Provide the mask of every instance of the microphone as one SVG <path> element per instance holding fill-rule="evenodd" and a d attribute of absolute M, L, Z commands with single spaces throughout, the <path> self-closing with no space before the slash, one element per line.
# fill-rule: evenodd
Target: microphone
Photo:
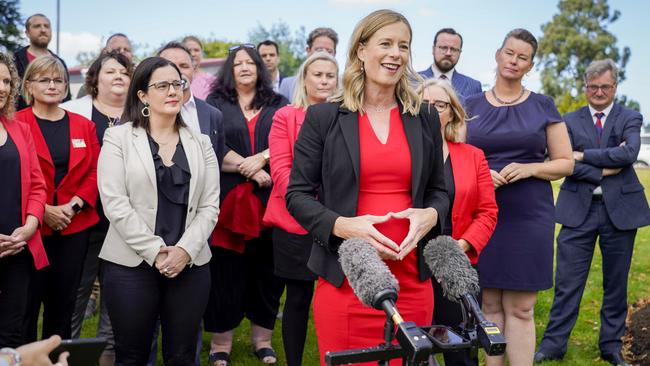
<path fill-rule="evenodd" d="M 398 327 L 396 337 L 401 347 L 405 350 L 408 357 L 413 361 L 425 361 L 432 350 L 433 346 L 426 333 L 412 322 L 404 321 L 395 304 L 399 288 L 398 282 L 386 264 L 382 261 L 377 252 L 367 241 L 359 238 L 351 238 L 343 242 L 338 249 L 339 261 L 353 291 L 362 303 L 378 310 L 383 310 L 387 316 Z"/>
<path fill-rule="evenodd" d="M 488 321 L 482 312 L 475 297 L 480 291 L 477 272 L 471 265 L 468 257 L 462 251 L 456 240 L 448 236 L 438 236 L 428 242 L 423 252 L 425 261 L 435 277 L 440 283 L 445 297 L 455 302 L 461 302 L 463 306 L 475 320 L 477 328 L 477 336 L 479 343 L 489 356 L 501 355 L 505 352 L 506 344 L 505 338 L 495 323 Z"/>

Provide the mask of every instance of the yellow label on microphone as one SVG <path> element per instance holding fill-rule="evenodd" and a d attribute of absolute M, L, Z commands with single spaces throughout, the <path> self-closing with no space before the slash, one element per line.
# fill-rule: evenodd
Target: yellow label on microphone
<path fill-rule="evenodd" d="M 484 329 L 487 334 L 499 334 L 501 333 L 498 327 L 485 327 Z"/>

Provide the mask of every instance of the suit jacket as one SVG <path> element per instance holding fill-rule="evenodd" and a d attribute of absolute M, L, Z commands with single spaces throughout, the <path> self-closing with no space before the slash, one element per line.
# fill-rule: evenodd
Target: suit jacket
<path fill-rule="evenodd" d="M 91 95 L 86 95 L 82 97 L 62 103 L 59 107 L 66 110 L 70 112 L 79 114 L 86 118 L 86 119 L 91 120 L 92 116 L 93 102 Z"/>
<path fill-rule="evenodd" d="M 95 209 L 98 195 L 96 169 L 100 147 L 96 134 L 95 124 L 82 116 L 78 114 L 67 112 L 70 125 L 70 147 L 68 171 L 57 187 L 54 186 L 55 167 L 46 142 L 41 132 L 31 106 L 16 113 L 15 118 L 26 122 L 30 128 L 47 188 L 47 197 L 46 204 L 54 205 L 54 195 L 56 191 L 58 204 L 68 203 L 73 196 L 79 196 L 85 203 L 84 208 L 72 218 L 71 223 L 60 233 L 64 235 L 73 234 L 88 228 L 99 221 L 99 217 Z M 42 224 L 40 232 L 44 235 L 52 235 L 51 227 Z M 77 147 L 72 141 L 83 141 Z"/>
<path fill-rule="evenodd" d="M 264 224 L 281 228 L 282 230 L 299 235 L 304 235 L 308 232 L 291 216 L 286 207 L 285 195 L 289 181 L 289 177 L 294 156 L 294 146 L 306 114 L 305 109 L 289 105 L 278 110 L 273 117 L 273 123 L 269 135 L 270 162 L 271 174 L 273 185 L 264 216 Z"/>
<path fill-rule="evenodd" d="M 194 98 L 196 106 L 201 133 L 209 136 L 220 168 L 222 164 L 225 151 L 225 139 L 223 121 L 223 115 L 221 111 L 198 98 Z"/>
<path fill-rule="evenodd" d="M 19 77 L 22 79 L 29 64 L 29 61 L 27 55 L 29 45 L 20 49 L 14 53 L 14 63 L 16 66 Z M 20 94 L 16 101 L 16 110 L 20 110 L 27 107 L 27 105 Z M 68 70 L 66 65 L 62 58 L 52 52 L 48 50 L 50 54 L 59 60 L 63 65 L 65 69 L 66 75 L 65 75 L 67 80 L 70 81 Z M 67 94 L 62 101 L 62 103 L 71 99 L 70 89 L 68 84 L 68 89 Z"/>
<path fill-rule="evenodd" d="M 142 128 L 134 128 L 130 122 L 106 130 L 104 144 L 98 161 L 98 185 L 105 213 L 110 222 L 109 228 L 99 257 L 111 262 L 130 267 L 136 267 L 144 261 L 150 265 L 154 264 L 155 258 L 165 244 L 162 238 L 154 234 L 157 214 L 158 197 L 156 173 L 146 131 Z M 217 161 L 209 137 L 194 132 L 184 127 L 179 130 L 180 139 L 189 164 L 191 175 L 185 230 L 176 246 L 183 248 L 191 257 L 191 264 L 198 265 L 206 264 L 211 256 L 207 241 L 216 223 L 219 210 L 219 178 Z"/>
<path fill-rule="evenodd" d="M 297 221 L 313 235 L 313 244 L 308 266 L 313 272 L 337 286 L 343 284 L 344 276 L 338 258 L 337 250 L 342 240 L 331 233 L 338 216 L 356 217 L 359 188 L 359 174 L 360 162 L 358 113 L 349 111 L 338 103 L 323 103 L 309 107 L 294 148 L 295 155 L 286 196 L 287 208 Z M 412 164 L 412 200 L 414 208 L 434 207 L 439 215 L 438 225 L 423 239 L 417 249 L 420 280 L 431 278 L 431 273 L 424 262 L 422 254 L 426 241 L 440 230 L 440 221 L 447 215 L 449 203 L 445 187 L 442 157 L 440 126 L 437 113 L 431 114 L 423 107 L 419 115 L 402 114 L 404 129 L 410 149 Z"/>
<path fill-rule="evenodd" d="M 20 159 L 21 209 L 22 224 L 24 225 L 28 214 L 38 219 L 41 226 L 44 212 L 44 207 L 47 195 L 47 188 L 42 173 L 30 130 L 27 124 L 14 120 L 9 120 L 4 117 L 0 117 L 0 121 L 16 146 Z M 36 269 L 41 269 L 49 264 L 47 256 L 43 244 L 40 232 L 38 229 L 33 236 L 27 242 L 27 246 L 33 258 Z"/>
<path fill-rule="evenodd" d="M 640 149 L 640 130 L 642 123 L 642 117 L 640 113 L 615 104 L 606 120 L 599 145 L 597 145 L 597 133 L 588 107 L 586 106 L 564 116 L 574 151 L 581 151 L 585 154 L 583 161 L 576 161 L 573 174 L 565 178 L 560 190 L 556 205 L 556 221 L 569 227 L 578 227 L 585 221 L 592 199 L 593 190 L 600 184 L 603 194 L 603 198 L 607 212 L 614 226 L 620 230 L 630 230 L 650 224 L 650 210 L 643 191 L 644 190 L 632 166 L 636 159 Z M 617 175 L 602 177 L 602 168 L 623 168 Z M 622 142 L 626 142 L 624 146 L 620 146 Z"/>
<path fill-rule="evenodd" d="M 296 76 L 288 76 L 281 79 L 279 89 L 279 94 L 283 95 L 286 98 L 290 101 L 293 101 L 293 96 L 295 88 L 296 82 Z"/>
<path fill-rule="evenodd" d="M 482 91 L 481 83 L 479 81 L 460 73 L 455 69 L 452 78 L 451 83 L 463 104 L 466 99 L 471 96 L 476 94 L 480 94 Z M 433 72 L 431 67 L 428 68 L 419 72 L 418 72 L 422 77 L 426 79 L 434 77 Z"/>
<path fill-rule="evenodd" d="M 452 237 L 457 240 L 464 239 L 472 246 L 472 250 L 466 252 L 472 264 L 477 264 L 480 253 L 489 240 L 496 226 L 498 212 L 492 180 L 487 161 L 482 150 L 467 144 L 448 142 L 449 156 L 451 160 L 454 180 L 455 192 L 451 218 L 452 224 Z"/>

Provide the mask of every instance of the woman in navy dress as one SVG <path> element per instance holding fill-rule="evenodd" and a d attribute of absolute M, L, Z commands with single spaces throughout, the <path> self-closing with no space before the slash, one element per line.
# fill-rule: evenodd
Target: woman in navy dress
<path fill-rule="evenodd" d="M 537 291 L 552 288 L 554 213 L 552 189 L 549 181 L 559 179 L 571 173 L 573 169 L 572 151 L 566 127 L 551 98 L 526 90 L 521 83 L 523 76 L 532 69 L 538 42 L 531 33 L 522 29 L 516 29 L 508 33 L 500 49 L 496 51 L 497 72 L 495 86 L 489 91 L 466 100 L 468 115 L 473 119 L 468 124 L 468 142 L 484 151 L 489 164 L 499 209 L 496 230 L 481 254 L 478 265 L 480 283 L 483 290 L 483 309 L 487 318 L 497 324 L 504 331 L 508 344 L 507 355 L 510 365 L 532 365 L 535 345 L 535 327 L 533 314 Z M 500 365 L 504 363 L 504 357 L 487 357 L 487 365 Z"/>

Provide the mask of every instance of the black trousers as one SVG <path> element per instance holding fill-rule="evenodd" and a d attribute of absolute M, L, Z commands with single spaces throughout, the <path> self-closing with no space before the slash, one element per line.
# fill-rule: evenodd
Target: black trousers
<path fill-rule="evenodd" d="M 34 272 L 34 268 L 33 259 L 26 245 L 20 253 L 3 258 L 0 258 L 0 348 L 8 347 L 15 348 L 23 344 L 23 324 L 28 305 L 28 298 L 30 282 Z"/>
<path fill-rule="evenodd" d="M 157 269 L 144 263 L 132 268 L 109 262 L 103 262 L 101 288 L 112 324 L 115 340 L 115 366 L 130 365 L 139 366 L 146 365 L 150 355 L 154 331 L 159 317 L 162 330 L 162 350 L 164 362 L 167 366 L 181 365 L 185 366 L 194 364 L 197 338 L 202 315 L 207 303 L 210 286 L 209 265 L 187 267 L 175 279 L 169 279 L 161 275 Z"/>
<path fill-rule="evenodd" d="M 243 253 L 212 246 L 212 258 L 210 264 L 212 279 L 212 284 L 208 306 L 205 313 L 204 322 L 205 330 L 209 332 L 222 333 L 236 328 L 245 317 L 254 323 L 268 329 L 274 328 L 280 300 L 284 287 L 283 281 L 274 274 L 273 246 L 271 240 L 271 230 L 264 230 L 259 238 L 246 242 L 245 249 Z"/>
<path fill-rule="evenodd" d="M 302 365 L 302 361 L 305 343 L 307 335 L 309 315 L 310 308 L 314 291 L 314 281 L 285 279 L 286 291 L 286 295 L 282 320 L 282 327 L 283 345 L 288 366 L 298 366 Z"/>
<path fill-rule="evenodd" d="M 27 313 L 25 319 L 25 343 L 34 342 L 37 338 L 38 318 L 41 305 L 43 305 L 43 320 L 41 337 L 44 339 L 56 334 L 65 339 L 71 338 L 71 320 L 74 309 L 78 287 L 87 251 L 89 236 L 89 230 L 84 230 L 80 232 L 68 235 L 61 235 L 57 233 L 50 236 L 43 236 L 43 242 L 50 265 L 40 270 L 35 272 L 34 278 L 30 286 L 30 293 Z"/>

